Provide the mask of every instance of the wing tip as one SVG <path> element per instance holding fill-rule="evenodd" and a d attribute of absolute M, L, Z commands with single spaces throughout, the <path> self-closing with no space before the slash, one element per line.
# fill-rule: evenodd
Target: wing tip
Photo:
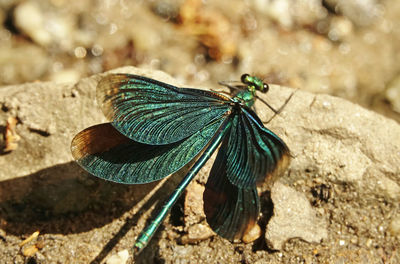
<path fill-rule="evenodd" d="M 118 145 L 129 141 L 129 139 L 120 133 L 109 123 L 104 123 L 89 127 L 81 131 L 72 139 L 70 148 L 73 158 L 78 161 L 86 156 L 107 151 L 107 150 Z"/>
<path fill-rule="evenodd" d="M 257 184 L 258 187 L 265 186 L 263 187 L 267 186 L 267 189 L 270 189 L 275 182 L 283 175 L 289 166 L 291 161 L 291 156 L 288 150 L 282 154 L 282 155 L 275 167 L 272 171 L 268 172 L 264 180 L 258 183 Z"/>
<path fill-rule="evenodd" d="M 113 97 L 119 93 L 121 85 L 128 82 L 129 78 L 130 78 L 128 74 L 122 74 L 119 73 L 115 74 L 109 74 L 103 77 L 98 83 L 96 89 L 96 97 L 97 103 L 102 110 L 106 117 L 110 120 L 112 120 L 115 112 L 114 110 L 112 97 Z"/>

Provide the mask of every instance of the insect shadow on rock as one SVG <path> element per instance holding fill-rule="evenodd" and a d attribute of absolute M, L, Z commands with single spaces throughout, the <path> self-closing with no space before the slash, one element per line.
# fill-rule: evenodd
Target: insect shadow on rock
<path fill-rule="evenodd" d="M 126 74 L 111 74 L 102 79 L 97 86 L 97 101 L 105 115 L 111 122 L 92 126 L 78 133 L 72 141 L 71 148 L 73 156 L 79 165 L 92 174 L 102 179 L 125 184 L 143 184 L 159 180 L 177 171 L 197 157 L 196 161 L 161 208 L 159 213 L 137 238 L 133 248 L 135 255 L 139 253 L 148 243 L 179 197 L 201 168 L 216 150 L 220 146 L 216 159 L 210 173 L 203 196 L 206 219 L 211 228 L 219 235 L 232 241 L 242 239 L 244 235 L 256 225 L 260 210 L 260 201 L 256 186 L 267 181 L 272 182 L 287 169 L 290 161 L 289 147 L 278 136 L 264 126 L 261 120 L 251 108 L 257 98 L 256 91 L 266 93 L 269 88 L 261 79 L 247 74 L 242 75 L 240 85 L 222 84 L 233 90 L 233 96 L 229 97 L 217 92 L 188 88 L 180 88 L 142 76 Z M 267 104 L 276 114 L 280 112 L 290 99 L 293 93 L 277 111 Z"/>

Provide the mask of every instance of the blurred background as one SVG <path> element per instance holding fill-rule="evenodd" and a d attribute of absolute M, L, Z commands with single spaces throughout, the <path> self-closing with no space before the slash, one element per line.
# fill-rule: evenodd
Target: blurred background
<path fill-rule="evenodd" d="M 56 0 L 0 0 L 0 85 L 16 84 L 35 81 L 75 82 L 83 77 L 126 65 L 162 70 L 192 86 L 225 80 L 238 80 L 242 73 L 256 74 L 270 83 L 285 85 L 317 93 L 326 93 L 350 100 L 400 121 L 400 0 L 270 0 L 224 1 L 190 0 L 154 0 L 150 1 L 106 0 L 82 0 L 78 1 Z"/>

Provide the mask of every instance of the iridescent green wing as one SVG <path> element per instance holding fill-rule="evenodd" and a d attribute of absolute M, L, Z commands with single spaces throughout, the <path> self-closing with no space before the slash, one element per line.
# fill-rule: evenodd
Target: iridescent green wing
<path fill-rule="evenodd" d="M 246 107 L 240 108 L 241 114 L 237 116 L 237 121 L 233 124 L 231 132 L 229 136 L 229 141 L 227 145 L 227 176 L 230 182 L 235 185 L 244 188 L 252 188 L 258 183 L 262 182 L 266 179 L 273 178 L 285 170 L 289 163 L 289 151 L 286 145 L 276 134 L 264 127 L 262 122 L 252 110 Z"/>
<path fill-rule="evenodd" d="M 179 141 L 193 134 L 212 122 L 219 119 L 226 114 L 229 108 L 229 98 L 214 92 L 187 88 L 180 88 L 148 78 L 140 76 L 125 74 L 111 74 L 102 79 L 97 86 L 97 100 L 103 112 L 115 128 L 124 135 L 135 141 L 147 144 L 158 145 L 174 143 Z"/>
<path fill-rule="evenodd" d="M 210 174 L 204 194 L 204 205 L 207 221 L 216 233 L 223 237 L 231 240 L 244 237 L 242 236 L 253 227 L 256 222 L 259 212 L 259 199 L 256 188 L 256 184 L 266 179 L 273 180 L 278 175 L 287 167 L 289 159 L 289 153 L 288 149 L 281 139 L 272 132 L 263 127 L 262 123 L 253 111 L 247 108 L 242 108 L 240 113 L 235 114 L 232 120 L 232 126 L 222 144 Z"/>
<path fill-rule="evenodd" d="M 204 209 L 207 221 L 211 228 L 220 236 L 232 241 L 237 239 L 241 239 L 247 231 L 251 229 L 256 223 L 260 209 L 258 193 L 255 187 L 246 189 L 233 185 L 229 180 L 227 176 L 227 151 L 228 137 L 223 142 L 219 152 L 210 173 L 203 196 L 204 204 Z"/>
<path fill-rule="evenodd" d="M 73 156 L 80 166 L 92 174 L 100 178 L 120 183 L 131 184 L 135 184 L 146 183 L 159 180 L 180 169 L 198 155 L 211 139 L 222 123 L 224 119 L 220 119 L 209 124 L 185 139 L 171 144 L 163 145 L 150 145 L 136 142 L 126 137 L 119 132 L 109 123 L 92 126 L 78 133 L 72 141 L 71 148 Z"/>

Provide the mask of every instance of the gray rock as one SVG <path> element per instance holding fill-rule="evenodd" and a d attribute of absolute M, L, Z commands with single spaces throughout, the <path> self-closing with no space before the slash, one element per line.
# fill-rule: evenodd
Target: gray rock
<path fill-rule="evenodd" d="M 294 238 L 299 238 L 309 242 L 319 243 L 322 239 L 326 239 L 328 235 L 326 221 L 317 217 L 316 213 L 312 207 L 304 194 L 298 192 L 291 188 L 277 182 L 271 190 L 271 197 L 274 204 L 274 215 L 269 222 L 267 226 L 266 239 L 270 248 L 276 250 L 281 250 L 284 243 L 288 240 Z"/>
<path fill-rule="evenodd" d="M 344 100 L 326 95 L 316 95 L 308 96 L 304 93 L 297 92 L 281 114 L 271 122 L 272 126 L 279 122 L 280 126 L 285 127 L 285 135 L 281 135 L 290 148 L 294 158 L 291 164 L 290 173 L 286 179 L 294 182 L 298 180 L 310 180 L 304 172 L 309 171 L 316 177 L 323 177 L 328 181 L 335 183 L 352 183 L 358 193 L 376 196 L 381 196 L 392 201 L 400 199 L 400 127 L 395 121 L 387 119 L 380 115 Z M 297 100 L 301 98 L 301 103 Z"/>

